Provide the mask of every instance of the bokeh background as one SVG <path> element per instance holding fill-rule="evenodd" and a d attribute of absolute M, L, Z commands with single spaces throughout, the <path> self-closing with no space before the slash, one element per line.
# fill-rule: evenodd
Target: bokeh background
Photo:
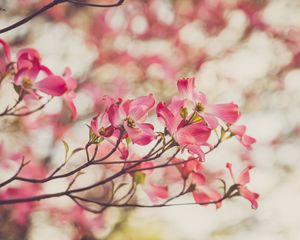
<path fill-rule="evenodd" d="M 214 168 L 224 168 L 226 162 L 253 162 L 257 166 L 251 172 L 250 189 L 260 194 L 259 208 L 252 211 L 248 202 L 240 198 L 225 201 L 220 209 L 216 210 L 214 206 L 187 206 L 153 209 L 109 209 L 92 230 L 94 238 L 81 239 L 134 240 L 209 240 L 239 240 L 247 238 L 258 240 L 300 240 L 300 138 L 300 2 L 295 0 L 126 0 L 121 7 L 106 9 L 82 7 L 67 3 L 58 6 L 21 27 L 0 36 L 11 44 L 14 52 L 23 47 L 34 47 L 40 51 L 44 63 L 56 72 L 61 74 L 66 65 L 71 68 L 80 85 L 75 103 L 79 110 L 79 121 L 70 126 L 67 116 L 60 118 L 62 129 L 58 134 L 75 146 L 83 141 L 84 123 L 88 123 L 93 112 L 99 110 L 99 102 L 103 95 L 110 94 L 114 96 L 132 97 L 153 92 L 157 99 L 166 101 L 176 93 L 176 80 L 181 77 L 196 76 L 197 88 L 207 94 L 211 102 L 224 102 L 233 101 L 240 105 L 242 116 L 240 122 L 247 125 L 249 134 L 257 139 L 253 152 L 247 152 L 235 139 L 227 142 L 207 157 L 207 162 Z M 14 119 L 1 120 L 0 138 L 8 148 L 22 149 L 29 141 L 34 147 L 29 151 L 38 162 L 49 161 L 55 166 L 64 153 L 61 142 L 57 140 L 54 130 L 45 123 L 36 123 L 38 116 L 34 115 L 20 122 Z M 34 212 L 26 226 L 22 226 L 19 234 L 15 234 L 16 226 L 9 227 L 4 224 L 11 217 L 4 214 L 0 207 L 0 239 L 72 239 L 76 233 L 76 225 L 66 221 L 63 226 L 50 220 L 42 209 Z M 0 29 L 38 9 L 49 1 L 39 0 L 0 0 L 0 7 L 6 10 L 0 11 Z M 45 114 L 59 114 L 65 109 L 61 101 L 55 100 L 43 110 Z M 2 85 L 1 94 L 1 109 L 15 96 Z M 54 191 L 61 182 L 54 185 L 49 185 L 45 191 Z M 68 203 L 62 199 L 54 202 L 64 208 Z M 35 123 L 35 129 L 25 129 Z M 7 176 L 2 172 L 1 180 Z"/>

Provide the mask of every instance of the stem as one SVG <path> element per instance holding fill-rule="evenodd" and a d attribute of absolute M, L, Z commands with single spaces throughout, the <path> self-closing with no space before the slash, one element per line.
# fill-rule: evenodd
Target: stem
<path fill-rule="evenodd" d="M 0 30 L 0 34 L 10 31 L 18 27 L 23 25 L 28 22 L 35 17 L 43 13 L 57 5 L 63 3 L 67 1 L 68 0 L 55 0 L 44 6 L 37 11 L 30 15 L 15 23 L 11 25 Z"/>
<path fill-rule="evenodd" d="M 92 7 L 98 7 L 105 8 L 116 7 L 122 5 L 125 0 L 119 0 L 117 3 L 113 4 L 109 4 L 105 5 L 97 4 L 86 3 L 75 0 L 53 0 L 53 1 L 39 9 L 39 10 L 26 17 L 19 21 L 9 26 L 2 29 L 0 29 L 0 34 L 10 31 L 23 25 L 28 22 L 35 17 L 41 14 L 58 5 L 64 3 L 69 3 L 83 6 Z"/>

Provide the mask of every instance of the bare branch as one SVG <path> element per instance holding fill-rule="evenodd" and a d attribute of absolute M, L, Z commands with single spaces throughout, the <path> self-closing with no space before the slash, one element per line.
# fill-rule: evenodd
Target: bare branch
<path fill-rule="evenodd" d="M 35 17 L 42 14 L 52 8 L 60 4 L 65 3 L 69 3 L 83 6 L 90 7 L 99 7 L 103 8 L 116 7 L 122 5 L 125 0 L 119 0 L 117 3 L 113 4 L 109 4 L 105 5 L 97 4 L 86 3 L 74 0 L 53 0 L 53 1 L 46 5 L 41 8 L 35 12 L 19 21 L 9 26 L 2 29 L 0 29 L 0 34 L 10 31 L 21 26 L 25 24 L 31 20 Z"/>

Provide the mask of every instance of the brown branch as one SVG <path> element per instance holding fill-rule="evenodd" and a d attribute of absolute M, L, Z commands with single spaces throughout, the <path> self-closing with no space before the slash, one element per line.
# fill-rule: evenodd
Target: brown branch
<path fill-rule="evenodd" d="M 10 183 L 16 179 L 16 178 L 22 170 L 28 163 L 29 165 L 29 161 L 27 162 L 24 161 L 24 157 L 23 156 L 20 166 L 17 171 L 12 177 L 5 181 L 1 183 L 0 184 L 0 188 Z"/>
<path fill-rule="evenodd" d="M 167 151 L 177 146 L 176 142 L 172 138 L 168 142 L 164 142 L 162 147 L 157 144 L 142 158 L 137 160 L 127 161 L 104 162 L 117 151 L 124 135 L 124 130 L 120 130 L 120 135 L 111 151 L 103 157 L 99 159 L 95 159 L 98 151 L 98 144 L 96 144 L 92 141 L 87 143 L 85 148 L 86 154 L 87 162 L 71 171 L 63 174 L 55 175 L 65 166 L 66 162 L 62 164 L 49 176 L 43 179 L 31 179 L 19 177 L 18 176 L 23 167 L 20 167 L 19 171 L 11 178 L 4 183 L 6 184 L 15 180 L 34 183 L 44 183 L 59 178 L 64 178 L 80 172 L 83 169 L 94 164 L 104 165 L 105 164 L 124 164 L 123 168 L 117 172 L 105 178 L 87 186 L 71 189 L 71 187 L 76 180 L 78 175 L 74 177 L 65 191 L 49 194 L 45 194 L 24 198 L 6 199 L 0 200 L 0 205 L 7 205 L 19 203 L 38 201 L 46 199 L 64 196 L 68 196 L 79 206 L 88 211 L 95 213 L 101 213 L 108 207 L 161 207 L 196 204 L 204 205 L 216 203 L 223 201 L 225 198 L 229 198 L 238 195 L 237 188 L 235 185 L 231 186 L 228 191 L 224 190 L 224 196 L 218 200 L 205 203 L 170 204 L 167 203 L 186 194 L 191 191 L 184 178 L 182 189 L 176 196 L 171 197 L 161 204 L 153 205 L 134 204 L 130 202 L 135 193 L 136 185 L 133 181 L 131 188 L 120 198 L 114 201 L 114 193 L 109 201 L 104 203 L 82 197 L 76 196 L 76 193 L 82 193 L 100 186 L 102 186 L 123 176 L 125 177 L 134 173 L 137 172 L 175 166 L 183 164 L 196 159 L 194 158 L 173 163 L 172 161 L 180 151 L 179 147 L 172 156 L 167 158 L 165 163 L 143 168 L 139 167 L 143 162 L 151 161 L 159 158 Z M 98 204 L 101 208 L 99 211 L 88 207 L 82 204 L 81 201 Z M 91 145 L 96 145 L 91 159 L 90 157 L 88 149 Z M 219 140 L 215 147 L 221 142 L 220 137 Z M 157 143 L 161 143 L 161 139 L 159 139 Z M 133 163 L 129 165 L 128 163 Z"/>
<path fill-rule="evenodd" d="M 87 3 L 76 0 L 67 0 L 68 3 L 70 3 L 83 6 L 94 7 L 105 8 L 116 7 L 122 5 L 122 3 L 126 0 L 120 0 L 117 2 L 113 4 L 99 4 Z"/>
<path fill-rule="evenodd" d="M 0 34 L 10 31 L 28 22 L 35 17 L 47 11 L 57 5 L 63 3 L 67 1 L 65 0 L 55 0 L 44 6 L 37 11 L 30 15 L 15 23 L 11 25 L 0 30 Z"/>
<path fill-rule="evenodd" d="M 11 25 L 2 29 L 0 29 L 0 34 L 10 31 L 21 26 L 25 24 L 31 20 L 35 17 L 42 14 L 52 8 L 60 4 L 65 3 L 69 3 L 83 6 L 92 7 L 99 7 L 103 8 L 116 7 L 122 5 L 125 0 L 119 0 L 117 3 L 113 4 L 102 5 L 98 4 L 93 4 L 81 2 L 74 0 L 53 0 L 53 1 L 46 5 L 41 8 L 35 12 L 30 15 Z"/>

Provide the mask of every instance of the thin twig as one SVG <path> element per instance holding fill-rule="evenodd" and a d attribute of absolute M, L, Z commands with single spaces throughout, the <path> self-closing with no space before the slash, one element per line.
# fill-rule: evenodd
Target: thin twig
<path fill-rule="evenodd" d="M 81 2 L 74 0 L 53 0 L 53 1 L 46 5 L 41 8 L 35 12 L 30 15 L 11 25 L 2 29 L 0 29 L 0 34 L 10 31 L 23 25 L 31 20 L 35 17 L 42 14 L 43 13 L 56 6 L 63 3 L 69 3 L 83 6 L 90 7 L 98 7 L 105 8 L 116 7 L 122 5 L 125 0 L 120 0 L 116 3 L 114 4 L 110 4 L 104 5 L 87 3 Z"/>

